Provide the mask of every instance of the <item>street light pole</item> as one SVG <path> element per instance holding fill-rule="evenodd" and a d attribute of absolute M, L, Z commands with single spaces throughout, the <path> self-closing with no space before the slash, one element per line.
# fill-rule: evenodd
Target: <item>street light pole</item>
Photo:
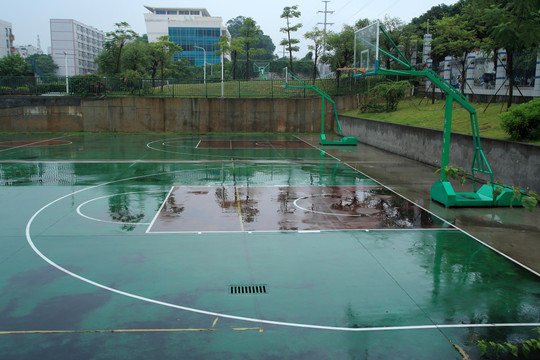
<path fill-rule="evenodd" d="M 223 51 L 222 49 L 221 56 L 221 96 L 223 99 L 224 95 L 224 56 Z"/>
<path fill-rule="evenodd" d="M 69 94 L 69 89 L 68 72 L 68 67 L 67 52 L 64 52 L 65 58 L 65 65 L 66 87 L 66 92 L 68 96 Z"/>
<path fill-rule="evenodd" d="M 203 56 L 204 74 L 204 83 L 206 86 L 206 50 L 203 48 L 198 46 L 194 46 L 194 48 L 197 48 L 203 50 Z"/>

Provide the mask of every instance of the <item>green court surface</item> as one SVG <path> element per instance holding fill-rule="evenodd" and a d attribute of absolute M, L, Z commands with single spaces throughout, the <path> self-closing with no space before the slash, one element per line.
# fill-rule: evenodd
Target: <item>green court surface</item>
<path fill-rule="evenodd" d="M 331 148 L 321 149 L 311 137 L 298 135 L 50 134 L 0 134 L 0 188 L 2 229 L 0 240 L 0 359 L 434 359 L 461 359 L 455 344 L 479 359 L 473 338 L 517 342 L 533 335 L 532 329 L 540 325 L 540 279 L 537 272 L 503 255 L 442 218 L 398 194 L 351 166 L 363 157 L 362 147 L 343 149 L 337 157 Z M 371 167 L 384 166 L 371 159 Z"/>

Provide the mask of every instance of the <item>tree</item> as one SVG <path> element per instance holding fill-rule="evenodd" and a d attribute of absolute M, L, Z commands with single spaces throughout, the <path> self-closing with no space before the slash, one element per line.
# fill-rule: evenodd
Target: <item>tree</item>
<path fill-rule="evenodd" d="M 0 59 L 0 76 L 27 76 L 31 69 L 31 65 L 25 61 L 21 55 L 17 54 L 10 54 Z"/>
<path fill-rule="evenodd" d="M 274 54 L 276 46 L 274 44 L 270 36 L 263 34 L 261 29 L 261 33 L 259 36 L 259 42 L 254 48 L 258 50 L 261 49 L 265 51 L 257 54 L 253 54 L 253 59 L 262 60 L 270 60 L 274 59 Z"/>
<path fill-rule="evenodd" d="M 245 19 L 247 19 L 243 16 L 237 16 L 236 18 L 228 20 L 226 24 L 229 32 L 231 36 L 231 39 L 238 38 L 236 37 L 241 37 L 240 30 L 244 25 Z"/>
<path fill-rule="evenodd" d="M 243 38 L 239 37 L 235 38 L 231 40 L 228 35 L 220 36 L 220 40 L 217 44 L 217 46 L 220 50 L 216 53 L 230 54 L 232 62 L 232 77 L 234 81 L 236 78 L 236 68 L 238 57 L 238 55 L 243 53 Z"/>
<path fill-rule="evenodd" d="M 120 22 L 114 24 L 116 28 L 113 32 L 107 32 L 106 36 L 106 40 L 104 45 L 105 49 L 113 53 L 114 65 L 114 74 L 118 74 L 121 72 L 120 65 L 120 60 L 122 55 L 122 51 L 125 45 L 130 41 L 134 39 L 138 36 L 130 27 L 130 25 L 126 22 Z"/>
<path fill-rule="evenodd" d="M 259 26 L 254 19 L 249 17 L 245 18 L 243 27 L 240 29 L 240 33 L 242 36 L 242 40 L 243 46 L 246 56 L 246 64 L 245 79 L 248 80 L 250 72 L 249 69 L 249 61 L 250 53 L 255 55 L 264 53 L 266 51 L 263 49 L 254 49 L 254 46 L 260 42 L 258 36 L 262 33 Z"/>
<path fill-rule="evenodd" d="M 266 51 L 263 53 L 255 54 L 251 54 L 253 59 L 264 60 L 269 60 L 273 59 L 273 55 L 276 48 L 270 36 L 264 34 L 261 28 L 261 32 L 256 36 L 259 40 L 258 44 L 253 44 L 253 49 L 263 49 Z M 243 26 L 246 18 L 242 16 L 237 16 L 236 18 L 232 19 L 227 22 L 227 27 L 231 36 L 231 41 L 235 40 L 234 39 L 242 37 L 240 30 Z M 241 52 L 237 52 L 238 60 L 244 58 L 245 53 Z"/>
<path fill-rule="evenodd" d="M 467 58 L 469 53 L 480 46 L 481 40 L 478 39 L 476 31 L 468 20 L 465 15 L 458 14 L 452 17 L 447 17 L 436 21 L 434 25 L 434 37 L 432 45 L 432 52 L 440 56 L 452 56 L 459 61 L 461 76 L 460 75 L 461 82 L 460 87 L 462 95 L 464 94 L 466 79 L 466 69 L 468 65 Z"/>
<path fill-rule="evenodd" d="M 286 19 L 286 27 L 280 28 L 280 31 L 287 34 L 287 38 L 282 40 L 280 43 L 280 45 L 286 46 L 286 49 L 289 53 L 289 57 L 290 67 L 291 71 L 294 71 L 293 66 L 293 52 L 298 52 L 300 48 L 296 45 L 299 43 L 299 39 L 291 38 L 291 33 L 298 31 L 302 26 L 301 22 L 293 26 L 290 21 L 294 18 L 298 18 L 301 16 L 301 12 L 298 9 L 298 5 L 295 5 L 291 7 L 284 7 L 283 11 L 280 17 Z"/>
<path fill-rule="evenodd" d="M 535 48 L 540 45 L 540 33 L 537 26 L 540 22 L 540 2 L 537 0 L 510 0 L 497 2 L 485 10 L 484 17 L 489 30 L 488 35 L 492 41 L 491 45 L 493 51 L 502 48 L 506 50 L 507 65 L 506 66 L 507 76 L 509 80 L 509 94 L 507 108 L 511 107 L 512 103 L 514 83 L 514 56 L 518 51 L 528 49 Z"/>
<path fill-rule="evenodd" d="M 417 17 L 412 19 L 410 23 L 406 26 L 411 29 L 411 32 L 415 33 L 417 37 L 422 38 L 426 32 L 428 23 L 433 25 L 434 21 L 442 19 L 446 17 L 451 17 L 455 15 L 460 14 L 464 2 L 459 0 L 456 4 L 452 5 L 448 5 L 442 4 L 434 6 L 429 10 L 425 13 Z"/>
<path fill-rule="evenodd" d="M 339 87 L 341 72 L 337 71 L 338 68 L 353 66 L 354 58 L 354 36 L 355 28 L 349 25 L 344 25 L 343 30 L 339 33 L 328 33 L 326 50 L 330 52 L 322 57 L 322 62 L 329 64 L 332 71 L 336 72 L 336 80 Z"/>
<path fill-rule="evenodd" d="M 168 67 L 168 71 L 167 72 L 169 77 L 176 78 L 191 79 L 195 78 L 194 68 L 189 60 L 185 58 L 179 58 L 178 60 L 172 61 Z"/>
<path fill-rule="evenodd" d="M 130 70 L 131 72 L 135 72 L 142 75 L 146 74 L 146 73 L 150 66 L 150 47 L 148 43 L 144 42 L 143 38 L 139 38 L 125 45 L 123 53 L 121 59 L 121 68 L 124 72 Z"/>
<path fill-rule="evenodd" d="M 49 77 L 55 76 L 58 65 L 55 63 L 50 55 L 40 54 L 34 54 L 29 56 L 24 60 L 32 66 L 32 71 L 39 74 L 40 76 Z"/>
<path fill-rule="evenodd" d="M 154 69 L 157 69 L 159 68 L 161 77 L 161 91 L 163 91 L 164 82 L 165 74 L 165 69 L 167 65 L 171 62 L 173 55 L 177 53 L 183 51 L 181 47 L 170 41 L 168 36 L 158 36 L 158 42 L 152 43 L 150 45 L 150 58 L 153 64 L 155 64 Z M 153 70 L 153 75 L 152 79 L 154 79 L 155 74 L 157 70 Z"/>
<path fill-rule="evenodd" d="M 115 76 L 116 64 L 116 59 L 115 52 L 116 48 L 115 44 L 108 42 L 104 42 L 104 47 L 95 60 L 98 65 L 98 72 L 103 75 L 108 76 Z"/>
<path fill-rule="evenodd" d="M 404 31 L 409 38 L 423 39 L 424 34 L 428 33 L 428 27 L 431 34 L 432 26 L 436 20 L 442 19 L 446 17 L 451 17 L 462 13 L 462 8 L 465 2 L 463 0 L 451 5 L 447 5 L 443 4 L 434 6 L 426 12 L 418 17 L 412 19 L 410 23 L 405 26 Z M 441 60 L 436 54 L 432 54 L 433 64 L 438 64 Z M 493 0 L 486 0 L 491 1 Z"/>
<path fill-rule="evenodd" d="M 240 37 L 239 38 L 235 38 L 231 40 L 231 44 L 230 46 L 232 61 L 233 61 L 232 68 L 232 77 L 235 81 L 237 77 L 236 73 L 237 61 L 239 56 L 245 54 L 244 47 L 244 38 Z"/>
<path fill-rule="evenodd" d="M 359 30 L 369 25 L 370 25 L 371 21 L 369 19 L 365 18 L 364 19 L 360 19 L 355 23 L 354 28 L 355 30 Z"/>
<path fill-rule="evenodd" d="M 384 19 L 379 23 L 383 28 L 390 39 L 383 35 L 381 35 L 379 45 L 381 49 L 397 57 L 397 53 L 392 42 L 397 46 L 399 44 L 400 36 L 404 28 L 405 24 L 401 19 L 396 17 L 392 18 L 387 15 L 385 15 Z M 391 64 L 391 58 L 387 56 L 385 58 L 385 68 L 390 70 Z"/>
<path fill-rule="evenodd" d="M 316 27 L 313 30 L 304 34 L 305 38 L 313 41 L 313 45 L 308 45 L 308 49 L 312 51 L 313 68 L 312 75 L 312 79 L 314 85 L 317 73 L 317 63 L 323 49 L 325 39 L 324 38 L 324 31 Z"/>

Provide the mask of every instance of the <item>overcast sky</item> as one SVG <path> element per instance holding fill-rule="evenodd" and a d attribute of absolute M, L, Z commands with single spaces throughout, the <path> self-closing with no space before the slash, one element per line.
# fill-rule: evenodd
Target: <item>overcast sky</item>
<path fill-rule="evenodd" d="M 1 7 L 0 19 L 12 23 L 15 37 L 15 46 L 30 45 L 37 46 L 37 35 L 39 36 L 44 53 L 50 45 L 50 19 L 73 19 L 106 32 L 113 30 L 115 22 L 127 21 L 138 34 L 146 33 L 143 14 L 148 12 L 143 5 L 158 7 L 205 7 L 211 15 L 222 17 L 224 23 L 238 16 L 251 17 L 259 24 L 263 32 L 271 37 L 276 46 L 276 50 L 281 56 L 282 48 L 278 44 L 285 35 L 278 30 L 286 24 L 280 17 L 284 7 L 298 5 L 302 15 L 296 22 L 304 24 L 295 37 L 301 40 L 302 50 L 297 56 L 305 56 L 307 43 L 302 35 L 316 26 L 323 27 L 324 17 L 325 2 L 318 0 L 270 0 L 266 1 L 252 0 L 191 0 L 183 1 L 161 0 L 85 0 L 81 1 L 67 0 L 16 0 L 12 1 L 4 1 Z M 352 25 L 359 19 L 366 18 L 371 20 L 382 19 L 386 15 L 397 17 L 407 22 L 427 11 L 433 6 L 443 3 L 449 5 L 457 2 L 457 0 L 425 0 L 421 1 L 399 0 L 385 0 L 381 1 L 365 0 L 332 0 L 327 3 L 328 11 L 335 11 L 331 14 L 327 14 L 327 23 L 334 23 L 326 29 L 339 32 L 345 24 Z"/>

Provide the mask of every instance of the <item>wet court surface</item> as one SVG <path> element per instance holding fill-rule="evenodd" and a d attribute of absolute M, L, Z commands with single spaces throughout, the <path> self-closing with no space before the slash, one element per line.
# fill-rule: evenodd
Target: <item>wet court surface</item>
<path fill-rule="evenodd" d="M 241 187 L 174 187 L 168 195 L 148 232 L 237 231 L 294 231 L 309 230 L 316 231 L 339 230 L 380 229 L 414 229 L 442 227 L 442 221 L 432 218 L 428 212 L 392 192 L 377 185 L 360 187 L 340 186 L 327 187 L 323 186 L 311 187 L 280 186 L 268 187 L 261 186 Z M 209 223 L 208 217 L 216 220 Z"/>
<path fill-rule="evenodd" d="M 540 283 L 537 273 L 515 263 L 433 214 L 437 205 L 419 206 L 351 167 L 369 155 L 356 148 L 325 152 L 298 137 L 249 135 L 226 138 L 222 136 L 128 135 L 21 135 L 0 136 L 0 189 L 3 229 L 0 241 L 0 353 L 4 359 L 93 358 L 185 358 L 404 359 L 461 358 L 452 342 L 479 358 L 472 339 L 481 337 L 504 342 L 532 336 L 540 318 Z M 464 214 L 478 220 L 478 214 Z"/>

